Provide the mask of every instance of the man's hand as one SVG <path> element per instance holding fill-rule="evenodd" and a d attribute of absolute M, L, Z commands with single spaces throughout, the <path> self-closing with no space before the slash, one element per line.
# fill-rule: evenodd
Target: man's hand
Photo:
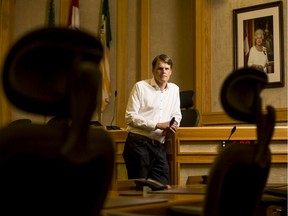
<path fill-rule="evenodd" d="M 161 129 L 163 130 L 162 135 L 166 137 L 166 138 L 170 137 L 174 134 L 176 133 L 178 126 L 178 125 L 176 121 L 170 126 L 170 120 L 169 122 L 160 123 L 156 124 L 160 126 L 160 127 L 162 127 L 157 129 Z"/>
<path fill-rule="evenodd" d="M 166 121 L 168 122 L 157 123 L 155 130 L 156 129 L 164 130 L 168 128 L 169 128 L 170 124 L 170 121 Z"/>

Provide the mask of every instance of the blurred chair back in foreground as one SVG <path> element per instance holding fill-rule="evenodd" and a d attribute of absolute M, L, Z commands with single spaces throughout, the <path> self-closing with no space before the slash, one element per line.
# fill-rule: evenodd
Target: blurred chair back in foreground
<path fill-rule="evenodd" d="M 234 144 L 229 145 L 223 149 L 216 158 L 211 168 L 208 178 L 205 200 L 203 209 L 178 206 L 171 207 L 171 215 L 193 215 L 216 216 L 251 216 L 256 214 L 268 177 L 271 161 L 271 155 L 269 145 L 274 130 L 275 118 L 275 112 L 273 107 L 267 105 L 267 114 L 262 114 L 260 93 L 267 83 L 267 74 L 251 68 L 242 68 L 230 74 L 225 80 L 222 86 L 221 95 L 222 106 L 228 115 L 238 120 L 254 124 L 257 126 L 257 140 L 255 144 L 248 145 Z"/>
<path fill-rule="evenodd" d="M 11 48 L 5 61 L 2 73 L 2 86 L 9 101 L 19 109 L 32 113 L 50 116 L 58 116 L 71 119 L 71 124 L 66 127 L 54 125 L 26 124 L 12 124 L 0 130 L 0 215 L 98 215 L 105 200 L 111 181 L 114 162 L 114 144 L 112 139 L 106 131 L 89 127 L 91 118 L 95 110 L 100 104 L 102 76 L 99 70 L 99 64 L 103 54 L 103 48 L 100 42 L 88 33 L 61 28 L 34 30 L 23 37 Z"/>

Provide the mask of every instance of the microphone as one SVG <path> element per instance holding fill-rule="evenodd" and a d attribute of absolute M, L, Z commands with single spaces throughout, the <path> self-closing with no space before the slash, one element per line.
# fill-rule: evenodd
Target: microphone
<path fill-rule="evenodd" d="M 235 132 L 236 131 L 236 127 L 235 125 L 232 129 L 230 134 L 226 142 L 224 139 L 222 142 L 222 148 L 225 148 L 226 147 L 226 143 L 227 145 L 231 137 Z"/>
<path fill-rule="evenodd" d="M 159 151 L 161 147 L 159 146 L 155 156 L 154 157 L 148 169 L 146 178 L 140 179 L 135 179 L 134 182 L 135 183 L 137 187 L 143 188 L 143 192 L 145 186 L 148 186 L 152 191 L 163 190 L 168 188 L 167 185 L 165 185 L 156 180 L 154 180 L 150 178 L 148 178 L 149 174 L 150 174 L 151 170 L 152 167 L 155 162 L 156 158 L 158 157 Z"/>
<path fill-rule="evenodd" d="M 115 90 L 114 95 L 114 102 L 113 113 L 111 122 L 109 126 L 106 126 L 107 130 L 120 130 L 121 128 L 117 126 L 113 125 L 114 120 L 116 111 L 116 107 L 117 95 L 117 90 Z"/>
<path fill-rule="evenodd" d="M 169 126 L 171 127 L 175 121 L 175 117 L 173 117 L 170 121 Z"/>
<path fill-rule="evenodd" d="M 234 126 L 231 131 L 230 135 L 227 141 L 229 141 L 231 136 L 233 135 L 236 130 L 236 126 Z"/>

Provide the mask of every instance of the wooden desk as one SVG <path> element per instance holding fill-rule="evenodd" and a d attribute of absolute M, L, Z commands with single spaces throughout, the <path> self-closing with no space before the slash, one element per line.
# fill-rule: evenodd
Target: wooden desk
<path fill-rule="evenodd" d="M 167 211 L 169 207 L 175 205 L 202 206 L 204 201 L 204 196 L 206 189 L 206 184 L 192 184 L 194 185 L 178 186 L 173 186 L 172 190 L 158 191 L 153 191 L 143 196 L 140 191 L 128 190 L 131 192 L 136 192 L 142 195 L 134 196 L 121 196 L 120 194 L 128 191 L 112 191 L 108 194 L 107 201 L 101 213 L 102 216 L 104 216 L 111 212 L 124 212 L 144 214 L 159 215 L 167 215 Z M 271 215 L 267 213 L 272 209 L 278 208 L 287 209 L 286 199 L 279 197 L 278 198 L 264 193 L 262 199 L 261 205 L 260 205 L 256 215 Z M 266 189 L 287 187 L 287 184 L 267 184 Z M 184 192 L 181 192 L 182 189 L 188 191 Z"/>
<path fill-rule="evenodd" d="M 202 205 L 204 200 L 204 194 L 180 194 L 166 193 L 168 194 L 162 193 L 147 193 L 144 197 L 143 195 L 135 196 L 120 196 L 119 194 L 123 193 L 123 191 L 110 191 L 107 197 L 107 200 L 101 213 L 103 216 L 107 215 L 107 213 L 116 211 L 117 212 L 123 212 L 138 213 L 156 215 L 162 215 L 162 216 L 167 214 L 167 210 L 170 206 L 177 205 L 187 205 L 192 206 L 190 205 L 197 206 Z M 121 208 L 116 202 L 122 202 L 123 204 Z"/>

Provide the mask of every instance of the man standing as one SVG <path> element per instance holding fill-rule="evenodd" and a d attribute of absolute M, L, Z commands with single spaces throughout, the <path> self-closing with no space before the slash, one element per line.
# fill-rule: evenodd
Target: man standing
<path fill-rule="evenodd" d="M 167 55 L 163 54 L 155 57 L 152 63 L 152 68 L 153 78 L 151 79 L 139 81 L 133 87 L 128 102 L 125 115 L 125 119 L 128 126 L 127 128 L 128 134 L 125 145 L 123 154 L 128 174 L 128 179 L 146 178 L 150 178 L 158 181 L 165 185 L 169 185 L 169 167 L 164 143 L 166 139 L 175 133 L 180 123 L 182 117 L 180 107 L 179 87 L 177 85 L 168 82 L 172 73 L 173 62 Z M 173 117 L 175 118 L 175 122 L 170 122 Z"/>

